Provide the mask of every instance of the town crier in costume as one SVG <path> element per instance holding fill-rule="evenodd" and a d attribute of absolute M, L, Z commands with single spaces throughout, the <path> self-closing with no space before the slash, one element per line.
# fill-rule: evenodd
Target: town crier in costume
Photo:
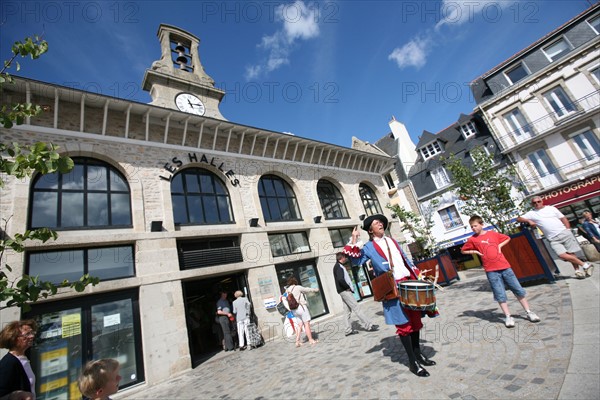
<path fill-rule="evenodd" d="M 361 265 L 367 261 L 371 261 L 375 275 L 378 276 L 392 269 L 396 283 L 405 280 L 416 280 L 420 272 L 402 251 L 397 241 L 392 238 L 385 236 L 385 230 L 389 224 L 386 217 L 380 214 L 368 216 L 363 222 L 363 229 L 369 233 L 370 240 L 364 245 L 359 239 L 360 233 L 357 226 L 353 229 L 351 242 L 344 247 L 344 253 L 348 255 L 355 265 Z M 430 373 L 422 366 L 431 366 L 437 364 L 428 358 L 420 351 L 420 330 L 423 326 L 421 320 L 422 312 L 406 309 L 401 306 L 398 298 L 382 302 L 384 315 L 386 324 L 396 326 L 396 333 L 398 334 L 409 359 L 409 368 L 411 372 L 420 377 L 427 377 Z"/>

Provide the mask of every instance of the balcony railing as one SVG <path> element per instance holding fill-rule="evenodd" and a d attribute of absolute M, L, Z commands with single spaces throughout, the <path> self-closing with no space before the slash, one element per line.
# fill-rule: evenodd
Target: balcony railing
<path fill-rule="evenodd" d="M 600 107 L 600 89 L 570 103 L 570 107 L 561 108 L 560 111 L 550 113 L 528 124 L 523 125 L 503 136 L 499 137 L 499 142 L 502 152 L 508 151 L 518 145 L 521 145 L 571 120 L 575 117 L 594 111 Z M 574 105 L 575 111 L 571 111 Z M 559 118 L 559 114 L 564 115 Z"/>
<path fill-rule="evenodd" d="M 561 184 L 567 182 L 578 179 L 587 175 L 592 171 L 596 171 L 600 170 L 600 154 L 596 153 L 589 156 L 561 166 L 545 173 L 540 173 L 532 167 L 533 173 L 528 172 L 528 175 L 522 175 L 522 181 L 529 193 L 543 189 L 547 189 Z"/>

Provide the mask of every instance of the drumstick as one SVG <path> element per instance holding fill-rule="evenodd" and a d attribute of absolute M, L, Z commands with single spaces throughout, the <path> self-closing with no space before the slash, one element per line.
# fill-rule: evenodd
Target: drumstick
<path fill-rule="evenodd" d="M 439 276 L 439 266 L 437 263 L 435 266 L 435 278 L 433 283 L 436 288 L 442 291 L 444 290 L 442 287 L 437 284 L 437 283 Z"/>

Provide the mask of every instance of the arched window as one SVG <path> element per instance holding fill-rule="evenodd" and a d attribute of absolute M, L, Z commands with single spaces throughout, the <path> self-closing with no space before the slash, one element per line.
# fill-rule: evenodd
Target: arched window
<path fill-rule="evenodd" d="M 361 199 L 367 215 L 379 214 L 383 214 L 381 207 L 377 198 L 375 194 L 371 188 L 362 182 L 359 186 L 359 191 Z"/>
<path fill-rule="evenodd" d="M 274 175 L 265 175 L 260 179 L 258 187 L 260 201 L 265 221 L 283 221 L 300 220 L 301 216 L 296 197 L 291 187 L 282 179 Z"/>
<path fill-rule="evenodd" d="M 171 192 L 174 220 L 175 224 L 215 224 L 234 223 L 231 203 L 228 191 L 224 183 L 210 171 L 198 168 L 190 168 L 184 170 L 173 177 L 171 183 Z"/>
<path fill-rule="evenodd" d="M 317 192 L 323 213 L 325 219 L 336 219 L 349 218 L 343 197 L 337 187 L 331 182 L 322 178 L 317 185 Z"/>
<path fill-rule="evenodd" d="M 102 161 L 86 158 L 73 158 L 74 168 L 67 174 L 55 173 L 36 176 L 33 181 L 31 197 L 29 227 L 34 228 L 46 227 L 58 230 L 66 229 L 131 227 L 132 223 L 131 212 L 130 189 L 125 179 L 117 169 Z"/>

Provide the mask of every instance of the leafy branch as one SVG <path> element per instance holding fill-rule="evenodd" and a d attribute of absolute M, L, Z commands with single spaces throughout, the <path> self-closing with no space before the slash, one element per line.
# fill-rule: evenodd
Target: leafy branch
<path fill-rule="evenodd" d="M 471 215 L 478 214 L 488 223 L 494 226 L 501 232 L 507 234 L 511 232 L 513 227 L 511 220 L 518 215 L 522 205 L 516 203 L 514 199 L 524 192 L 516 171 L 513 166 L 499 167 L 494 156 L 485 154 L 483 150 L 475 149 L 471 152 L 474 162 L 472 166 L 466 166 L 453 155 L 447 161 L 446 168 L 452 173 L 452 180 L 455 185 L 457 194 L 465 202 L 461 209 L 464 214 Z"/>
<path fill-rule="evenodd" d="M 420 250 L 418 256 L 421 258 L 428 258 L 434 256 L 437 250 L 437 243 L 431 232 L 433 225 L 432 213 L 428 212 L 424 215 L 420 215 L 410 210 L 407 210 L 399 205 L 397 204 L 387 206 L 397 217 L 402 224 L 401 229 L 408 232 Z M 434 200 L 430 206 L 430 208 L 435 208 L 438 203 Z"/>
<path fill-rule="evenodd" d="M 39 142 L 24 147 L 17 143 L 8 144 L 0 143 L 0 189 L 5 186 L 4 176 L 12 176 L 18 179 L 30 177 L 35 173 L 44 174 L 69 172 L 74 166 L 73 160 L 67 156 L 62 157 L 58 154 L 56 145 Z M 60 288 L 69 288 L 81 293 L 89 285 L 96 285 L 100 279 L 85 274 L 79 280 L 72 282 L 65 280 L 59 283 L 43 281 L 38 277 L 25 274 L 11 279 L 1 267 L 0 270 L 0 310 L 14 306 L 20 306 L 25 311 L 30 310 L 30 304 L 41 298 L 45 298 L 57 294 Z M 3 219 L 5 225 L 0 229 L 0 268 L 5 260 L 6 251 L 10 250 L 16 253 L 23 253 L 26 249 L 27 242 L 34 241 L 46 242 L 57 238 L 57 233 L 49 228 L 43 228 L 27 230 L 23 233 L 15 233 L 12 238 L 7 235 L 7 227 L 10 219 Z M 26 38 L 24 42 L 16 42 L 12 47 L 12 57 L 5 62 L 0 74 L 0 91 L 4 84 L 14 84 L 14 78 L 7 72 L 15 63 L 17 72 L 20 68 L 19 63 L 15 61 L 18 56 L 36 59 L 48 50 L 48 43 L 37 36 L 33 38 Z M 0 124 L 8 129 L 16 125 L 24 124 L 26 117 L 34 117 L 44 111 L 40 106 L 27 103 L 25 104 L 3 105 L 0 109 Z M 5 261 L 3 268 L 10 273 L 14 270 Z"/>

